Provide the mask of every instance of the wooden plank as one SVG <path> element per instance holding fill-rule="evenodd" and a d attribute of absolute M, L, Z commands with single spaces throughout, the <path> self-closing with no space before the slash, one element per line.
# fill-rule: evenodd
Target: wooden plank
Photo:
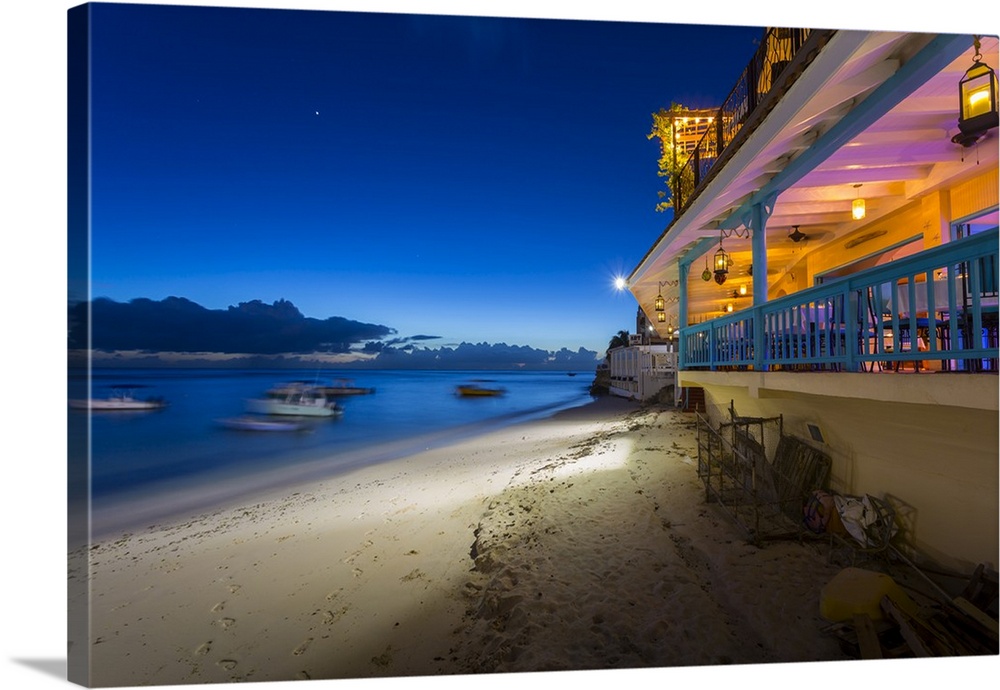
<path fill-rule="evenodd" d="M 888 616 L 898 625 L 901 635 L 913 653 L 917 657 L 930 657 L 935 656 L 925 643 L 907 615 L 899 609 L 889 597 L 885 596 L 881 601 L 881 606 Z"/>
<path fill-rule="evenodd" d="M 960 596 L 952 600 L 952 604 L 963 613 L 974 620 L 986 630 L 994 639 L 998 639 L 999 632 L 998 631 L 998 622 L 979 609 L 965 598 Z"/>
<path fill-rule="evenodd" d="M 853 623 L 855 631 L 857 635 L 860 653 L 862 659 L 876 659 L 883 658 L 881 645 L 872 620 L 866 613 L 858 613 L 853 616 Z"/>

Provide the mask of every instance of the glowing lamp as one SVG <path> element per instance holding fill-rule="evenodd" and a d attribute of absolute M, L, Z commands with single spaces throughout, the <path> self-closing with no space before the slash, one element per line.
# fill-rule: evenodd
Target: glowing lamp
<path fill-rule="evenodd" d="M 959 82 L 959 119 L 958 124 L 960 133 L 951 140 L 966 147 L 970 146 L 980 139 L 990 129 L 1000 125 L 1000 115 L 998 115 L 997 76 L 993 69 L 981 61 L 979 37 L 974 40 L 975 52 L 973 63 Z"/>
<path fill-rule="evenodd" d="M 720 246 L 714 256 L 714 278 L 716 283 L 720 285 L 724 284 L 727 278 L 728 270 L 730 263 L 729 257 L 723 248 L 720 239 Z"/>
<path fill-rule="evenodd" d="M 855 184 L 854 186 L 858 191 L 858 196 L 852 203 L 852 218 L 855 220 L 860 220 L 865 218 L 866 212 L 865 200 L 860 197 L 860 190 L 861 184 Z"/>
<path fill-rule="evenodd" d="M 654 307 L 655 311 L 662 313 L 664 310 L 665 301 L 662 294 L 658 294 L 654 302 Z"/>
<path fill-rule="evenodd" d="M 661 311 L 657 313 L 657 319 L 659 323 L 663 323 L 666 321 L 666 317 L 665 312 Z"/>

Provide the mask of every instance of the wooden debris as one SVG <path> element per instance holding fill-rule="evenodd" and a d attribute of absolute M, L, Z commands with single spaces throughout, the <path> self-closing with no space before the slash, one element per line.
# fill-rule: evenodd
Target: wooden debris
<path fill-rule="evenodd" d="M 867 614 L 862 613 L 853 615 L 853 624 L 857 637 L 860 653 L 862 659 L 870 659 L 883 658 L 882 648 L 872 620 Z"/>

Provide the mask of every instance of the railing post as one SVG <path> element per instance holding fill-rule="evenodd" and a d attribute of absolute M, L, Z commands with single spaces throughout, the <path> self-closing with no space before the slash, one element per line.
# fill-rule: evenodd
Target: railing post
<path fill-rule="evenodd" d="M 845 345 L 846 353 L 845 370 L 851 372 L 856 371 L 857 363 L 856 355 L 858 350 L 860 335 L 859 331 L 860 323 L 860 305 L 858 290 L 848 289 L 844 295 L 845 315 Z"/>
<path fill-rule="evenodd" d="M 716 356 L 716 329 L 710 326 L 708 330 L 708 349 L 709 371 L 717 371 Z"/>

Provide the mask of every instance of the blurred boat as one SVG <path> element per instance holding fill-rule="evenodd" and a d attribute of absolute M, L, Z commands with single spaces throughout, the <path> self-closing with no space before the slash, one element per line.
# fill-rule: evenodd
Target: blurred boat
<path fill-rule="evenodd" d="M 112 386 L 111 394 L 105 398 L 73 399 L 69 400 L 70 407 L 76 409 L 87 409 L 95 411 L 149 411 L 162 409 L 167 406 L 167 402 L 161 397 L 136 398 L 135 389 L 146 387 L 142 385 L 136 384 L 134 385 L 120 385 Z"/>
<path fill-rule="evenodd" d="M 242 416 L 216 420 L 221 425 L 230 429 L 242 431 L 280 431 L 284 432 L 305 430 L 309 427 L 305 422 L 291 419 L 276 419 L 260 415 L 246 415 Z"/>
<path fill-rule="evenodd" d="M 363 387 L 354 385 L 354 380 L 344 378 L 334 380 L 330 385 L 318 385 L 317 388 L 323 392 L 326 396 L 344 396 L 373 394 L 376 388 L 368 387 Z"/>
<path fill-rule="evenodd" d="M 504 388 L 500 387 L 486 387 L 482 386 L 478 383 L 470 383 L 457 386 L 456 390 L 456 394 L 463 397 L 495 397 L 504 395 L 506 392 Z"/>
<path fill-rule="evenodd" d="M 247 401 L 247 407 L 250 412 L 269 415 L 301 416 L 310 417 L 333 417 L 343 413 L 343 407 L 327 397 L 319 387 L 295 382 L 276 387 L 269 390 L 264 397 Z"/>

